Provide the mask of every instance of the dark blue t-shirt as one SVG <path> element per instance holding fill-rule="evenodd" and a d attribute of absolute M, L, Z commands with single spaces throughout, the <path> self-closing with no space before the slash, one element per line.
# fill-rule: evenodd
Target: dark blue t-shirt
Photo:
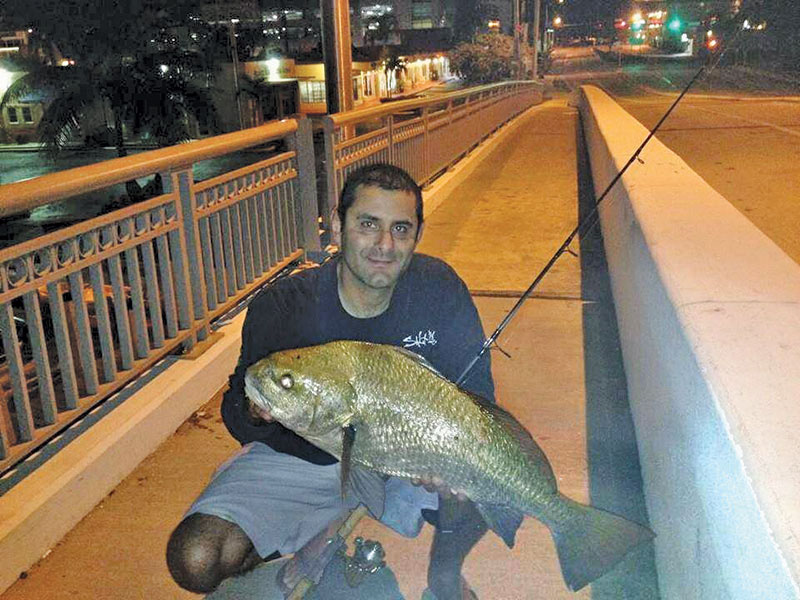
<path fill-rule="evenodd" d="M 248 413 L 244 395 L 244 373 L 249 366 L 274 351 L 315 345 L 337 340 L 356 340 L 400 346 L 422 355 L 446 378 L 455 381 L 482 347 L 484 335 L 477 311 L 466 286 L 451 267 L 439 259 L 421 254 L 414 254 L 408 268 L 397 283 L 388 309 L 376 317 L 362 319 L 351 316 L 342 308 L 338 295 L 336 270 L 339 257 L 331 259 L 318 268 L 308 269 L 276 281 L 259 293 L 250 304 L 243 328 L 241 354 L 222 404 L 223 419 L 231 434 L 242 444 L 260 440 L 278 451 L 294 455 L 317 464 L 330 464 L 337 461 L 334 457 L 310 444 L 277 422 L 254 422 Z M 495 400 L 489 356 L 487 352 L 472 370 L 463 388 L 490 400 Z"/>

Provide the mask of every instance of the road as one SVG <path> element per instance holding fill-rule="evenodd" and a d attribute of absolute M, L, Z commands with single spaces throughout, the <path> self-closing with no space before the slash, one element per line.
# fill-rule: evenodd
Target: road
<path fill-rule="evenodd" d="M 697 83 L 661 127 L 657 137 L 680 156 L 699 174 L 790 256 L 800 263 L 800 123 L 800 87 L 792 82 L 768 79 L 754 72 L 735 68 L 717 68 Z M 601 86 L 646 127 L 653 128 L 698 68 L 695 63 L 683 61 L 625 64 L 607 63 L 594 56 L 589 48 L 557 50 L 553 74 L 548 76 L 556 90 L 570 90 L 583 83 Z"/>

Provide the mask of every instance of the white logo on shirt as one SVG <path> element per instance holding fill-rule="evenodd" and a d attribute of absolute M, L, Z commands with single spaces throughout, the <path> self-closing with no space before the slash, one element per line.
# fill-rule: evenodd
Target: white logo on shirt
<path fill-rule="evenodd" d="M 405 348 L 413 348 L 437 344 L 436 335 L 435 331 L 428 330 L 426 331 L 420 331 L 414 336 L 410 335 L 405 337 L 403 340 Z"/>

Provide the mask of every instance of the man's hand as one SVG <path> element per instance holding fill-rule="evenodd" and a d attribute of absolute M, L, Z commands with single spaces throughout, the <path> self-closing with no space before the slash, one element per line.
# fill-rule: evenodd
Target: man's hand
<path fill-rule="evenodd" d="M 432 477 L 412 478 L 411 483 L 417 486 L 422 485 L 428 492 L 437 493 L 444 499 L 454 499 L 460 501 L 464 501 L 468 499 L 464 491 L 454 489 L 449 486 L 439 477 L 433 476 Z"/>
<path fill-rule="evenodd" d="M 253 424 L 259 424 L 262 422 L 272 422 L 274 419 L 269 411 L 260 407 L 246 397 L 245 401 L 247 405 L 248 414 L 250 419 Z"/>

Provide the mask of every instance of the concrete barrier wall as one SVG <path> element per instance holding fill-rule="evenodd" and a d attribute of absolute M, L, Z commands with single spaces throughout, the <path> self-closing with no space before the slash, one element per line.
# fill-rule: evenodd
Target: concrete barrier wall
<path fill-rule="evenodd" d="M 656 533 L 656 554 L 661 593 L 666 600 L 753 599 L 782 600 L 800 598 L 800 315 L 800 267 L 658 140 L 654 138 L 605 200 L 601 220 L 620 331 L 632 412 L 634 417 L 651 524 Z M 649 132 L 597 87 L 583 87 L 580 108 L 597 195 L 603 191 Z"/>

